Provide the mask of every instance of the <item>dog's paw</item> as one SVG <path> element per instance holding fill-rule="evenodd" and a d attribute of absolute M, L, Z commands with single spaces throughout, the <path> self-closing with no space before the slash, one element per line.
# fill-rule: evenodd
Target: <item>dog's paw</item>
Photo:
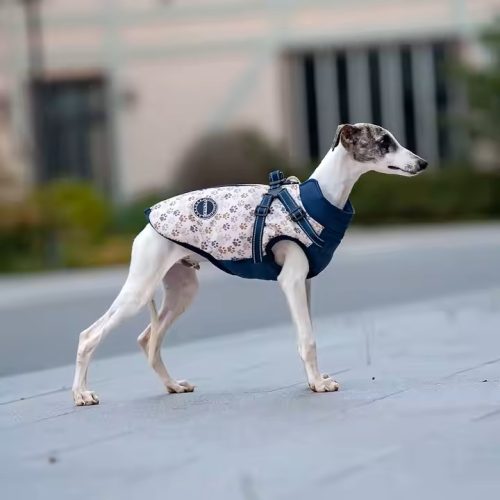
<path fill-rule="evenodd" d="M 195 388 L 195 386 L 190 384 L 185 380 L 181 380 L 177 382 L 175 382 L 175 381 L 167 386 L 167 391 L 170 393 L 182 393 L 193 392 Z"/>
<path fill-rule="evenodd" d="M 99 404 L 99 399 L 96 393 L 92 391 L 73 391 L 73 398 L 76 406 L 80 406 L 95 405 Z"/>
<path fill-rule="evenodd" d="M 339 390 L 340 386 L 335 380 L 331 379 L 329 375 L 323 374 L 321 379 L 309 384 L 310 389 L 315 392 L 334 392 Z"/>

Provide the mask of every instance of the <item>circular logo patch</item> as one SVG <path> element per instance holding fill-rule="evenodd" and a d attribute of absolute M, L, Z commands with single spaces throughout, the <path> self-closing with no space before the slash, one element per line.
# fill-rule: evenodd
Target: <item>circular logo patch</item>
<path fill-rule="evenodd" d="M 217 204 L 214 199 L 208 198 L 203 198 L 196 201 L 194 205 L 194 211 L 197 216 L 203 219 L 207 219 L 212 217 L 217 211 Z"/>

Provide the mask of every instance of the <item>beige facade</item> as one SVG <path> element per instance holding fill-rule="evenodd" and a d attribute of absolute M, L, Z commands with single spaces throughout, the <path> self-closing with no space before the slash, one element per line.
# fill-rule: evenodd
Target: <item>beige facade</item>
<path fill-rule="evenodd" d="M 470 46 L 479 27 L 500 12 L 500 0 L 350 0 L 271 1 L 251 0 L 88 0 L 81 2 L 66 0 L 41 0 L 45 77 L 68 80 L 99 74 L 105 84 L 110 153 L 110 187 L 116 199 L 126 200 L 159 188 L 158 183 L 170 184 L 176 176 L 176 166 L 185 149 L 203 132 L 215 127 L 249 126 L 260 130 L 272 139 L 284 145 L 296 158 L 308 157 L 305 144 L 304 111 L 296 98 L 297 76 L 289 55 L 311 50 L 319 58 L 324 51 L 382 44 L 448 39 Z M 0 4 L 0 100 L 9 111 L 0 126 L 13 145 L 9 151 L 18 151 L 14 169 L 25 184 L 38 177 L 29 163 L 31 137 L 29 105 L 27 99 L 28 64 L 25 23 L 20 2 L 8 1 Z M 348 57 L 347 72 L 359 76 L 350 80 L 351 113 L 355 115 L 366 89 L 353 83 L 362 78 L 367 59 L 362 55 Z M 328 136 L 332 136 L 338 115 L 332 107 L 330 115 L 320 116 L 319 148 L 323 149 Z M 433 154 L 432 138 L 417 135 L 418 141 Z M 413 61 L 425 61 L 425 53 L 416 49 Z M 326 66 L 316 63 L 316 82 Z M 416 124 L 424 127 L 433 109 Z M 417 115 L 420 111 L 416 87 Z M 380 64 L 389 59 L 382 54 Z M 398 128 L 398 118 L 392 121 Z"/>

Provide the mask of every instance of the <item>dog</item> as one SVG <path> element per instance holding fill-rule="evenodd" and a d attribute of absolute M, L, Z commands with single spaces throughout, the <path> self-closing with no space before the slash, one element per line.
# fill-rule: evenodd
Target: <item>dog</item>
<path fill-rule="evenodd" d="M 90 359 L 100 341 L 122 322 L 148 305 L 150 312 L 150 323 L 137 340 L 152 367 L 170 393 L 192 392 L 195 387 L 186 381 L 173 379 L 161 358 L 161 343 L 169 326 L 189 307 L 198 289 L 197 270 L 201 262 L 208 260 L 225 271 L 238 276 L 263 279 L 276 279 L 286 298 L 297 333 L 298 352 L 303 362 L 308 385 L 314 392 L 331 392 L 339 390 L 338 382 L 319 371 L 310 313 L 311 279 L 328 264 L 348 225 L 353 212 L 349 199 L 350 192 L 361 175 L 369 171 L 412 177 L 425 169 L 427 162 L 401 145 L 389 131 L 377 125 L 360 123 L 340 125 L 337 129 L 332 147 L 306 182 L 302 184 L 284 178 L 275 172 L 271 175 L 270 189 L 262 185 L 230 186 L 193 192 L 160 203 L 147 211 L 150 222 L 134 240 L 128 277 L 117 297 L 104 315 L 80 334 L 72 393 L 76 406 L 99 404 L 99 399 L 95 392 L 87 388 L 87 375 Z M 161 283 L 164 290 L 163 304 L 158 312 L 153 298 L 155 291 Z M 222 205 L 236 195 L 238 199 L 224 212 Z M 244 233 L 242 238 L 232 232 L 231 221 Z M 236 206 L 241 208 L 245 222 L 238 219 Z M 220 258 L 228 253 L 232 253 L 230 258 Z M 336 221 L 334 225 L 328 220 L 330 216 Z M 218 244 L 225 238 L 230 243 Z M 202 233 L 211 236 L 207 241 Z"/>

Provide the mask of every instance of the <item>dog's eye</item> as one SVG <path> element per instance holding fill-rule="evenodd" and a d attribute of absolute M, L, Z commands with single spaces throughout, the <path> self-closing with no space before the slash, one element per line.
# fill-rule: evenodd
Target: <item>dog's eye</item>
<path fill-rule="evenodd" d="M 382 136 L 378 141 L 378 143 L 382 151 L 387 152 L 390 150 L 392 143 L 390 136 L 386 134 L 387 135 Z"/>

